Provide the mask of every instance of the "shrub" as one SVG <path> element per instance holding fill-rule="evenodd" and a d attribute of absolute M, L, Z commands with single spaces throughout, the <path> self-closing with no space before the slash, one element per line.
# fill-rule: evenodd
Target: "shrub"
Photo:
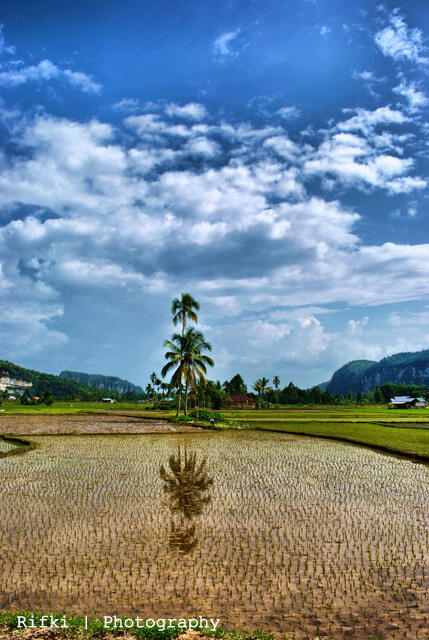
<path fill-rule="evenodd" d="M 212 411 L 208 409 L 195 409 L 189 413 L 190 417 L 200 420 L 209 422 L 211 420 L 218 422 L 222 421 L 222 416 L 220 412 L 216 411 Z"/>

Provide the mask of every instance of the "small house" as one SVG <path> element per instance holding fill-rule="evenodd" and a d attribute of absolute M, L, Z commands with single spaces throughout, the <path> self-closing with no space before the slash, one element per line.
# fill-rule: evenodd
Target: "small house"
<path fill-rule="evenodd" d="M 409 408 L 414 407 L 421 408 L 425 408 L 427 403 L 423 398 L 417 398 L 410 396 L 396 396 L 391 398 L 390 402 L 391 408 L 398 408 L 396 409 L 405 408 Z"/>
<path fill-rule="evenodd" d="M 256 402 L 255 398 L 245 395 L 235 395 L 230 397 L 232 405 L 232 406 L 237 407 L 255 407 L 256 403 Z"/>
<path fill-rule="evenodd" d="M 114 403 L 115 401 L 114 399 L 107 397 L 106 398 L 102 398 L 101 401 L 105 403 Z"/>

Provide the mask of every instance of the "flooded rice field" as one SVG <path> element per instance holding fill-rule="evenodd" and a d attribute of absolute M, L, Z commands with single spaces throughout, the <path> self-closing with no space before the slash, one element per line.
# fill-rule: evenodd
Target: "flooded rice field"
<path fill-rule="evenodd" d="M 198 616 L 221 618 L 220 626 L 242 630 L 262 629 L 295 638 L 373 638 L 379 633 L 386 638 L 427 638 L 429 603 L 428 467 L 347 444 L 281 434 L 245 431 L 186 434 L 79 436 L 30 436 L 40 447 L 23 455 L 0 459 L 0 606 L 6 610 L 32 609 L 87 614 L 174 618 Z"/>

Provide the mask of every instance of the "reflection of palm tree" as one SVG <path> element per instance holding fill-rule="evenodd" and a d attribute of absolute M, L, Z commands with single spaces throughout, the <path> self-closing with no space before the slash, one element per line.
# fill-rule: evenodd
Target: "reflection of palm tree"
<path fill-rule="evenodd" d="M 160 470 L 160 475 L 163 482 L 163 488 L 168 498 L 170 508 L 173 518 L 170 534 L 170 545 L 184 552 L 190 552 L 195 546 L 197 541 L 196 526 L 193 520 L 202 514 L 204 508 L 212 499 L 206 493 L 213 483 L 213 479 L 208 474 L 206 470 L 206 457 L 198 464 L 196 453 L 188 453 L 185 447 L 183 455 L 179 448 L 177 455 L 170 456 L 167 471 L 162 464 Z"/>
<path fill-rule="evenodd" d="M 177 455 L 170 456 L 169 461 L 169 473 L 161 464 L 160 471 L 160 475 L 164 483 L 164 491 L 169 495 L 170 507 L 173 512 L 179 512 L 183 514 L 185 518 L 190 519 L 201 514 L 204 506 L 210 502 L 211 498 L 203 495 L 213 483 L 213 479 L 209 477 L 205 470 L 206 458 L 204 458 L 200 464 L 197 464 L 196 453 L 188 453 L 185 447 L 183 458 L 180 449 Z"/>
<path fill-rule="evenodd" d="M 170 547 L 175 548 L 184 553 L 188 553 L 194 549 L 198 540 L 196 534 L 196 527 L 195 523 L 188 523 L 182 519 L 176 523 L 173 521 L 171 525 L 169 541 Z"/>

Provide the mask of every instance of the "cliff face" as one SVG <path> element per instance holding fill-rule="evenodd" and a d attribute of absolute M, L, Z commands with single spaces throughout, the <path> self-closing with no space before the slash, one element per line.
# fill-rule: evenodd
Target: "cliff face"
<path fill-rule="evenodd" d="M 429 358 L 426 362 L 399 365 L 383 364 L 383 361 L 370 368 L 363 377 L 362 382 L 362 387 L 364 391 L 371 390 L 378 386 L 387 382 L 393 382 L 397 384 L 414 384 L 422 386 L 429 386 Z"/>
<path fill-rule="evenodd" d="M 68 371 L 61 371 L 60 376 L 64 378 L 78 381 L 99 389 L 104 389 L 115 392 L 120 394 L 134 391 L 141 394 L 144 390 L 139 386 L 137 386 L 130 382 L 114 376 L 106 376 L 99 374 L 90 374 L 82 372 Z"/>
<path fill-rule="evenodd" d="M 376 362 L 365 360 L 360 360 L 349 362 L 335 372 L 327 386 L 327 391 L 333 394 L 346 394 L 350 391 L 355 392 L 373 390 L 377 386 L 388 382 L 396 384 L 413 384 L 421 386 L 429 386 L 429 349 L 417 352 L 407 352 L 395 354 Z"/>

